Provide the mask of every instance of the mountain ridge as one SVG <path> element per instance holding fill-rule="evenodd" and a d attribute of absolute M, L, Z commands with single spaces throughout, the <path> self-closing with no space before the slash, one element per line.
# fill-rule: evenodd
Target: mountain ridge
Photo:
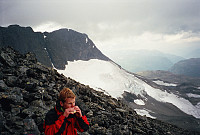
<path fill-rule="evenodd" d="M 135 50 L 123 51 L 123 50 L 113 54 L 111 58 L 120 65 L 127 70 L 131 72 L 136 72 L 148 70 L 167 70 L 177 62 L 184 59 L 183 57 L 178 56 L 170 54 L 163 53 L 159 51 L 155 50 L 146 50 L 142 49 L 144 50 Z"/>
<path fill-rule="evenodd" d="M 179 74 L 192 77 L 200 77 L 200 58 L 192 58 L 184 60 L 183 60 L 176 63 L 168 70 L 175 74 Z"/>
<path fill-rule="evenodd" d="M 110 59 L 101 53 L 101 52 L 89 38 L 86 34 L 83 34 L 70 29 L 62 29 L 51 32 L 43 32 L 45 33 L 38 32 L 34 32 L 32 28 L 30 27 L 22 27 L 18 25 L 11 25 L 7 27 L 0 27 L 0 46 L 4 47 L 5 46 L 10 46 L 12 47 L 23 54 L 29 52 L 34 52 L 38 61 L 49 67 L 53 66 L 58 69 L 65 69 L 65 65 L 67 64 L 67 61 L 72 61 L 80 59 L 82 60 L 86 60 L 94 58 L 96 58 L 104 60 L 110 60 Z"/>

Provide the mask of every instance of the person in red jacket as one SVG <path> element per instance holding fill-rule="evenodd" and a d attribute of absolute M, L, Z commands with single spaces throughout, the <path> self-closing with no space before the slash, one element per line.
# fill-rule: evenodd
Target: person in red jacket
<path fill-rule="evenodd" d="M 87 120 L 86 116 L 82 116 L 82 114 L 81 109 L 77 106 L 75 106 L 75 94 L 68 88 L 63 88 L 60 93 L 59 98 L 54 109 L 52 109 L 46 114 L 44 126 L 45 128 L 45 135 L 77 135 L 77 129 L 79 132 L 83 132 L 88 130 L 89 128 L 89 123 Z"/>

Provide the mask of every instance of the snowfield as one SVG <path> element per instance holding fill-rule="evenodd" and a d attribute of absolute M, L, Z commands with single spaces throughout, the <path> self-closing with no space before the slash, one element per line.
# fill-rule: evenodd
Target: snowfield
<path fill-rule="evenodd" d="M 164 82 L 159 80 L 155 81 L 152 81 L 155 83 L 159 85 L 168 86 L 177 86 L 177 84 L 169 83 Z"/>
<path fill-rule="evenodd" d="M 67 64 L 65 70 L 57 70 L 58 72 L 64 74 L 66 77 L 70 77 L 83 84 L 88 85 L 93 88 L 97 90 L 103 89 L 104 90 L 110 95 L 115 98 L 120 97 L 121 97 L 125 90 L 126 91 L 132 93 L 136 95 L 141 95 L 144 99 L 146 94 L 147 95 L 148 95 L 160 102 L 166 102 L 171 103 L 176 106 L 181 110 L 184 112 L 197 118 L 200 118 L 200 111 L 199 106 L 194 106 L 187 100 L 171 93 L 166 92 L 168 91 L 164 91 L 152 87 L 143 81 L 139 79 L 133 75 L 120 68 L 120 67 L 113 63 L 109 61 L 98 60 L 96 59 L 92 59 L 88 61 L 77 60 L 79 61 L 74 61 L 72 62 L 68 61 L 68 66 Z M 138 100 L 138 101 L 135 102 L 142 105 L 145 104 Z"/>
<path fill-rule="evenodd" d="M 154 117 L 149 114 L 151 111 L 146 109 L 134 109 L 137 113 L 138 114 L 142 116 L 146 115 L 146 117 L 150 117 L 151 118 L 156 119 L 156 117 Z"/>
<path fill-rule="evenodd" d="M 200 95 L 189 93 L 185 94 L 189 97 L 198 98 L 200 98 Z"/>
<path fill-rule="evenodd" d="M 145 105 L 144 101 L 140 99 L 136 99 L 135 101 L 134 99 L 134 103 L 136 103 L 138 105 Z"/>

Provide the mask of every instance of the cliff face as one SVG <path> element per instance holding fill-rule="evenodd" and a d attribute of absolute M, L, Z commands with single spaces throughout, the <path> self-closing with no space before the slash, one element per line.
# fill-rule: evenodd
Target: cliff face
<path fill-rule="evenodd" d="M 0 27 L 0 45 L 1 47 L 10 46 L 22 53 L 32 52 L 35 53 L 37 60 L 48 67 L 52 67 L 52 63 L 56 68 L 60 69 L 64 69 L 66 64 L 67 64 L 67 61 L 80 60 L 98 59 L 105 60 L 110 60 L 98 50 L 94 44 L 88 37 L 86 34 L 84 34 L 71 30 L 66 29 L 62 29 L 49 33 L 34 32 L 31 27 L 21 27 L 17 25 L 10 25 L 12 26 L 4 27 Z"/>
<path fill-rule="evenodd" d="M 36 54 L 36 59 L 37 57 L 38 61 L 48 66 L 51 66 L 51 63 L 47 53 L 44 48 L 45 48 L 45 41 L 42 33 L 38 32 L 37 33 L 33 31 L 31 27 L 21 27 L 17 25 L 11 25 L 6 28 L 2 27 L 0 27 L 0 45 L 1 47 L 10 46 L 12 47 L 21 53 L 26 54 L 24 53 L 31 52 L 32 52 Z"/>
<path fill-rule="evenodd" d="M 85 134 L 111 134 L 115 135 L 122 134 L 161 134 L 159 135 L 168 134 L 196 134 L 184 130 L 177 127 L 160 121 L 137 115 L 135 111 L 124 105 L 122 101 L 110 97 L 100 92 L 96 91 L 73 80 L 57 73 L 57 71 L 40 64 L 37 61 L 33 53 L 22 55 L 10 48 L 0 48 L 0 132 L 3 134 L 43 134 L 42 125 L 46 113 L 49 109 L 54 107 L 59 91 L 64 87 L 68 87 L 74 91 L 77 96 L 76 103 L 87 117 L 90 124 L 90 129 Z"/>
<path fill-rule="evenodd" d="M 61 29 L 50 33 L 44 33 L 46 37 L 45 39 L 47 50 L 54 66 L 59 69 L 64 69 L 64 65 L 67 64 L 67 61 L 82 60 L 97 59 L 106 60 L 110 60 L 98 50 L 94 44 L 88 37 L 86 34 L 79 33 L 72 30 L 65 29 Z"/>

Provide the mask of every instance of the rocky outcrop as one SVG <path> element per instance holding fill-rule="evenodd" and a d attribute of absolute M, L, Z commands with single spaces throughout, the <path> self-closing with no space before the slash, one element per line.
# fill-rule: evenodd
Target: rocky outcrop
<path fill-rule="evenodd" d="M 1 47 L 10 46 L 12 47 L 21 53 L 33 52 L 38 60 L 40 62 L 45 65 L 49 67 L 52 67 L 52 63 L 57 69 L 64 69 L 66 64 L 67 64 L 67 61 L 81 60 L 98 59 L 104 60 L 108 60 L 110 59 L 101 53 L 101 52 L 89 38 L 86 34 L 84 34 L 68 29 L 62 29 L 52 32 L 48 33 L 48 32 L 43 33 L 39 32 L 34 32 L 31 27 L 21 27 L 18 25 L 10 25 L 12 26 L 4 27 L 0 27 L 0 45 Z"/>
<path fill-rule="evenodd" d="M 179 74 L 192 77 L 200 77 L 200 58 L 193 58 L 189 59 L 180 61 L 172 66 L 170 69 L 171 72 L 175 74 Z"/>
<path fill-rule="evenodd" d="M 89 134 L 112 135 L 151 134 L 158 134 L 162 135 L 175 134 L 179 135 L 190 134 L 199 134 L 190 132 L 169 124 L 153 119 L 137 115 L 135 111 L 126 106 L 123 102 L 106 95 L 102 92 L 96 91 L 70 78 L 66 78 L 65 76 L 60 74 L 55 70 L 38 63 L 33 53 L 29 53 L 22 55 L 10 48 L 0 48 L 0 132 L 3 134 L 43 134 L 42 124 L 46 113 L 49 109 L 54 107 L 59 91 L 64 87 L 68 87 L 74 91 L 77 96 L 76 103 L 87 117 L 90 124 L 90 129 L 86 132 L 81 134 L 87 135 Z"/>
<path fill-rule="evenodd" d="M 38 32 L 34 32 L 31 27 L 21 27 L 18 25 L 11 25 L 7 27 L 0 27 L 0 47 L 3 47 L 10 46 L 16 50 L 23 54 L 30 52 L 33 52 L 38 60 L 40 62 L 47 66 L 51 67 L 51 62 L 49 58 L 48 54 L 44 48 L 46 46 L 44 38 L 43 33 Z"/>
<path fill-rule="evenodd" d="M 55 66 L 57 68 L 62 69 L 66 68 L 64 67 L 67 63 L 67 61 L 81 60 L 98 59 L 105 60 L 109 60 L 109 58 L 102 54 L 100 50 L 98 50 L 94 44 L 89 38 L 86 34 L 79 33 L 70 29 L 62 29 L 49 33 L 44 33 L 46 37 L 45 40 L 47 49 L 47 53 L 48 52 L 52 62 Z"/>

